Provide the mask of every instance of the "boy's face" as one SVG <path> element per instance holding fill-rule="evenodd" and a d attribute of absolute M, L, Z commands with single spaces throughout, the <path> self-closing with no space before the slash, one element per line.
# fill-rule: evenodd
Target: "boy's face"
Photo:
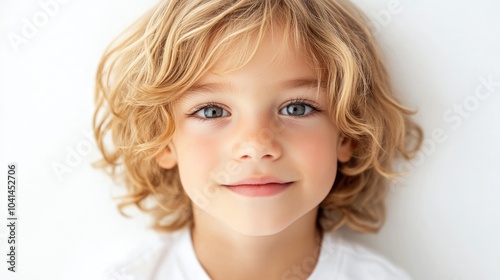
<path fill-rule="evenodd" d="M 298 50 L 286 48 L 276 55 L 281 38 L 266 36 L 251 61 L 241 69 L 224 75 L 209 73 L 197 82 L 192 92 L 187 93 L 174 107 L 175 131 L 172 142 L 157 158 L 158 165 L 168 169 L 178 165 L 182 185 L 195 207 L 233 229 L 245 235 L 268 235 L 280 232 L 311 211 L 316 211 L 319 204 L 328 194 L 334 182 L 337 169 L 337 161 L 348 161 L 352 152 L 351 141 L 340 137 L 335 123 L 329 119 L 327 110 L 328 102 L 326 94 L 315 86 L 317 73 L 306 56 Z M 230 187 L 243 179 L 272 177 L 288 183 L 263 186 L 260 193 L 256 187 L 249 187 L 246 195 L 234 191 Z M 218 62 L 220 66 L 231 60 L 229 56 Z"/>

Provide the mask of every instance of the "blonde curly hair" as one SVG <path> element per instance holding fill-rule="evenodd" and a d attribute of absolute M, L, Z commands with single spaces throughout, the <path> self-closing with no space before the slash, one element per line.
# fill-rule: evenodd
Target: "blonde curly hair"
<path fill-rule="evenodd" d="M 422 145 L 422 130 L 409 118 L 414 112 L 401 105 L 394 96 L 388 74 L 381 58 L 381 53 L 368 26 L 366 16 L 348 1 L 334 0 L 218 0 L 163 0 L 126 30 L 106 51 L 97 70 L 95 95 L 96 107 L 93 123 L 96 141 L 104 158 L 95 165 L 110 172 L 113 177 L 125 179 L 128 194 L 122 197 L 118 207 L 121 214 L 126 206 L 134 205 L 151 214 L 154 220 L 152 228 L 162 231 L 175 231 L 193 222 L 191 203 L 181 184 L 177 167 L 167 170 L 161 168 L 154 159 L 169 144 L 175 130 L 173 118 L 173 105 L 225 53 L 237 44 L 245 49 L 236 59 L 238 67 L 252 56 L 251 44 L 273 26 L 278 26 L 288 41 L 301 46 L 321 71 L 320 76 L 330 100 L 329 109 L 330 115 L 343 135 L 353 140 L 356 146 L 351 160 L 340 164 L 335 181 L 328 196 L 320 203 L 317 224 L 324 231 L 335 230 L 344 225 L 360 232 L 378 232 L 385 219 L 384 199 L 387 193 L 389 180 L 399 175 L 394 169 L 393 162 L 395 158 L 411 159 Z"/>

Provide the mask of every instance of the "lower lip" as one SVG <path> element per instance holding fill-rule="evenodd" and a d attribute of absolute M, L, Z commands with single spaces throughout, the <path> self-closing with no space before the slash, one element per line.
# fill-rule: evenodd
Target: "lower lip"
<path fill-rule="evenodd" d="M 283 184 L 273 183 L 274 184 L 254 185 L 246 185 L 230 186 L 226 186 L 230 190 L 241 195 L 251 197 L 261 197 L 272 196 L 284 191 L 293 183 L 287 183 Z"/>

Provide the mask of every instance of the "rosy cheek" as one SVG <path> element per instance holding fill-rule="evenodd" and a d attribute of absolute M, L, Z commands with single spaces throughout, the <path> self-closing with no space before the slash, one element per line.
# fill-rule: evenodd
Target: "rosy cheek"
<path fill-rule="evenodd" d="M 178 160 L 181 173 L 181 178 L 184 177 L 185 181 L 194 181 L 198 184 L 202 183 L 201 180 L 207 181 L 210 174 L 216 167 L 220 148 L 223 143 L 223 139 L 213 131 L 215 130 L 199 125 L 190 123 L 186 123 L 179 127 L 178 128 L 174 140 L 178 148 Z"/>
<path fill-rule="evenodd" d="M 330 126 L 321 126 L 307 131 L 303 131 L 299 134 L 290 135 L 288 139 L 294 139 L 289 144 L 288 152 L 295 154 L 293 156 L 300 166 L 301 166 L 302 172 L 317 184 L 328 186 L 335 178 L 337 167 L 336 142 L 336 130 Z"/>
<path fill-rule="evenodd" d="M 191 166 L 203 166 L 213 158 L 213 154 L 216 148 L 212 139 L 208 139 L 191 134 L 187 134 L 186 137 L 182 137 L 182 150 L 180 155 L 179 153 L 179 161 L 185 161 Z"/>

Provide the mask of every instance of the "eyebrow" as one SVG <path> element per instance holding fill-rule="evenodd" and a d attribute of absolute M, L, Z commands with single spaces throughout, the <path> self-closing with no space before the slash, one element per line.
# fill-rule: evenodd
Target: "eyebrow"
<path fill-rule="evenodd" d="M 203 92 L 213 92 L 211 93 L 220 92 L 230 92 L 235 91 L 235 89 L 232 84 L 228 83 L 207 83 L 203 84 L 196 84 L 191 87 L 187 90 L 188 93 Z"/>
<path fill-rule="evenodd" d="M 325 86 L 318 79 L 312 78 L 296 78 L 294 79 L 286 80 L 278 83 L 277 88 L 282 89 L 312 88 L 321 88 Z M 196 84 L 187 90 L 188 93 L 203 92 L 208 92 L 212 93 L 221 92 L 232 92 L 236 91 L 234 85 L 230 83 L 207 83 L 203 84 Z"/>
<path fill-rule="evenodd" d="M 311 78 L 299 78 L 297 79 L 293 79 L 285 81 L 281 83 L 280 82 L 280 87 L 284 89 L 306 88 L 314 88 L 323 87 L 324 85 L 319 79 Z"/>

